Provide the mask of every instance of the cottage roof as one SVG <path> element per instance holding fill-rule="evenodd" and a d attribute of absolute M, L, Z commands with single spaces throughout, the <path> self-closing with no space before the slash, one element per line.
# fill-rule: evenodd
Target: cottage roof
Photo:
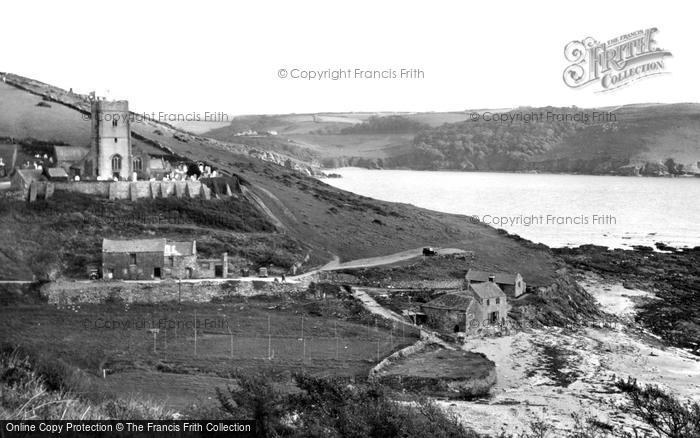
<path fill-rule="evenodd" d="M 66 171 L 62 168 L 58 167 L 59 168 L 48 168 L 47 167 L 46 172 L 49 178 L 68 178 L 69 176 Z"/>
<path fill-rule="evenodd" d="M 54 146 L 54 155 L 59 163 L 62 162 L 76 162 L 81 160 L 90 152 L 89 148 L 76 147 L 70 146 Z"/>
<path fill-rule="evenodd" d="M 27 183 L 30 183 L 35 180 L 42 180 L 42 170 L 38 169 L 32 169 L 16 169 L 15 171 L 18 176 Z"/>
<path fill-rule="evenodd" d="M 493 298 L 505 297 L 504 293 L 496 283 L 491 282 L 487 282 L 481 283 L 472 283 L 470 286 L 470 290 L 478 296 L 481 300 Z"/>
<path fill-rule="evenodd" d="M 474 298 L 464 291 L 459 291 L 455 292 L 450 292 L 442 295 L 421 306 L 425 307 L 452 310 L 466 310 L 473 300 Z"/>
<path fill-rule="evenodd" d="M 156 239 L 144 239 L 122 240 L 113 240 L 103 239 L 103 253 L 127 253 L 150 252 L 164 252 L 166 244 L 166 239 L 162 238 Z"/>
<path fill-rule="evenodd" d="M 179 242 L 173 241 L 166 242 L 164 250 L 165 256 L 189 256 L 195 254 L 195 241 L 181 241 Z"/>
<path fill-rule="evenodd" d="M 466 275 L 466 279 L 470 281 L 483 282 L 487 282 L 490 276 L 495 276 L 495 283 L 500 284 L 515 285 L 518 274 L 502 273 L 496 273 L 471 269 L 470 268 Z"/>

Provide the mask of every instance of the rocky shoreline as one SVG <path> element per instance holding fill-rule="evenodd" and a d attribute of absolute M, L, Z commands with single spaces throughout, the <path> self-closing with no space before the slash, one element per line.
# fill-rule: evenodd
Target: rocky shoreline
<path fill-rule="evenodd" d="M 641 301 L 635 319 L 671 345 L 688 350 L 696 355 L 700 355 L 700 247 L 689 249 L 677 249 L 658 242 L 655 248 L 639 246 L 632 250 L 615 249 L 611 250 L 602 246 L 585 245 L 574 248 L 562 248 L 552 249 L 553 253 L 559 256 L 575 270 L 593 272 L 608 280 L 620 281 L 625 288 L 646 291 L 654 295 L 656 299 Z"/>
<path fill-rule="evenodd" d="M 507 173 L 565 174 L 578 175 L 611 176 L 653 177 L 676 178 L 700 178 L 700 172 L 686 171 L 681 168 L 670 169 L 664 164 L 660 162 L 649 162 L 621 165 L 616 167 L 611 163 L 601 163 L 595 166 L 557 165 L 550 166 L 532 162 L 532 166 L 516 169 L 505 168 L 483 169 L 456 169 L 447 167 L 433 168 L 428 168 L 417 166 L 395 166 L 385 162 L 365 160 L 351 160 L 329 167 L 322 164 L 319 168 L 320 173 L 338 168 L 347 167 L 354 167 L 372 170 L 410 170 L 419 171 L 478 172 L 486 173 L 490 172 Z M 337 177 L 337 174 L 330 174 L 329 177 Z"/>

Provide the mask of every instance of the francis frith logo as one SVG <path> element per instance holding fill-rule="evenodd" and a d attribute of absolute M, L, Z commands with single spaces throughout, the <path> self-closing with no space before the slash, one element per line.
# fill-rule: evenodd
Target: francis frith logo
<path fill-rule="evenodd" d="M 611 91 L 626 86 L 635 81 L 652 76 L 666 73 L 665 57 L 672 56 L 671 52 L 658 47 L 655 37 L 658 28 L 649 28 L 621 35 L 604 42 L 599 42 L 591 37 L 572 41 L 565 46 L 565 58 L 572 63 L 565 68 L 562 79 L 569 88 L 578 88 L 595 84 L 601 88 L 597 92 Z"/>

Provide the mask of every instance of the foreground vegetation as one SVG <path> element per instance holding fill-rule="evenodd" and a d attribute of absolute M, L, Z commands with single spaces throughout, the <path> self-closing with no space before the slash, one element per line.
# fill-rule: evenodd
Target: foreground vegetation
<path fill-rule="evenodd" d="M 399 396 L 384 386 L 373 383 L 350 383 L 347 379 L 310 376 L 306 374 L 294 374 L 294 391 L 281 391 L 272 383 L 275 378 L 262 374 L 232 376 L 231 384 L 217 389 L 217 405 L 188 413 L 187 419 L 249 419 L 254 421 L 257 437 L 375 437 L 379 438 L 408 437 L 436 437 L 473 438 L 479 435 L 460 424 L 458 420 L 428 400 L 408 395 Z M 0 417 L 6 419 L 63 419 L 104 420 L 173 419 L 182 416 L 165 408 L 161 403 L 138 399 L 117 398 L 106 394 L 96 398 L 86 391 L 79 372 L 59 362 L 44 360 L 21 349 L 3 345 L 0 349 Z M 573 431 L 560 431 L 544 419 L 532 418 L 529 430 L 517 435 L 500 434 L 499 438 L 599 438 L 608 437 L 631 438 L 651 435 L 666 438 L 695 438 L 700 436 L 700 407 L 697 403 L 683 402 L 655 386 L 641 386 L 631 379 L 617 381 L 617 388 L 627 396 L 627 403 L 623 408 L 645 424 L 644 428 L 632 428 L 628 430 L 614 430 L 594 419 L 576 416 Z"/>

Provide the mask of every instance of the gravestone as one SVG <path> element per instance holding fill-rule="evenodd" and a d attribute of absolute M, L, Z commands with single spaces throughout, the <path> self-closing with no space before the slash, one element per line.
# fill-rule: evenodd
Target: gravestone
<path fill-rule="evenodd" d="M 55 184 L 50 182 L 46 184 L 45 200 L 46 199 L 47 200 L 53 196 L 55 189 Z"/>
<path fill-rule="evenodd" d="M 150 184 L 150 195 L 152 199 L 154 199 L 158 197 L 158 193 L 160 185 L 158 184 L 160 183 L 152 182 Z"/>
<path fill-rule="evenodd" d="M 38 184 L 35 180 L 30 183 L 29 190 L 29 202 L 35 202 L 37 197 L 38 189 Z"/>
<path fill-rule="evenodd" d="M 201 198 L 205 200 L 209 200 L 211 199 L 211 195 L 210 190 L 206 184 L 201 184 Z"/>

